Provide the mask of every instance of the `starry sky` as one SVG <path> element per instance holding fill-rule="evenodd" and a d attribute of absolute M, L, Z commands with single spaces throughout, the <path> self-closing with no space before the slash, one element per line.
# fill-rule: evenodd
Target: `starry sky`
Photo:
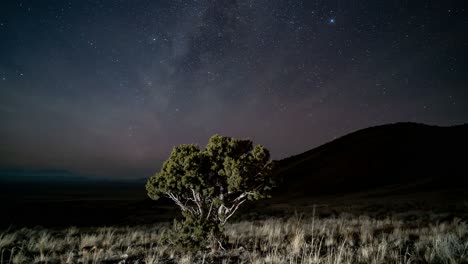
<path fill-rule="evenodd" d="M 358 129 L 381 124 L 408 121 L 439 125 L 454 125 L 468 122 L 468 26 L 467 1 L 423 0 L 184 0 L 149 1 L 139 0 L 9 1 L 0 2 L 0 168 L 63 169 L 98 177 L 148 177 L 158 170 L 174 145 L 185 143 L 205 144 L 212 133 L 252 139 L 256 143 L 264 144 L 276 159 L 300 153 Z"/>

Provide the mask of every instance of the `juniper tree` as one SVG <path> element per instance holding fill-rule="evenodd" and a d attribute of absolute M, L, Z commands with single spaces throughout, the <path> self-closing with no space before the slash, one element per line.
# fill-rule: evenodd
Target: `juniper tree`
<path fill-rule="evenodd" d="M 270 159 L 269 151 L 261 145 L 253 146 L 252 141 L 214 135 L 210 139 L 204 150 L 195 145 L 181 145 L 174 147 L 168 159 L 163 164 L 162 169 L 148 180 L 146 187 L 149 197 L 156 200 L 163 196 L 171 199 L 180 208 L 185 219 L 183 223 L 175 224 L 182 243 L 201 246 L 207 243 L 214 249 L 223 243 L 223 227 L 236 212 L 242 204 L 249 200 L 255 200 L 266 197 L 272 186 L 272 177 L 273 163 Z"/>

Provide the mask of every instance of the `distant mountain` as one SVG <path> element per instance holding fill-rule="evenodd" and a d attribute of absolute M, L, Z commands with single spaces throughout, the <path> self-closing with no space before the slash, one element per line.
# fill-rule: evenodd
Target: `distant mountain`
<path fill-rule="evenodd" d="M 81 176 L 74 173 L 66 170 L 56 169 L 43 169 L 39 170 L 23 169 L 19 169 L 16 168 L 12 169 L 0 169 L 0 182 L 17 183 L 50 183 L 77 182 L 81 182 L 90 181 L 90 179 L 86 177 Z"/>
<path fill-rule="evenodd" d="M 408 186 L 407 191 L 416 190 L 429 190 L 442 188 L 447 189 L 468 187 L 468 124 L 450 127 L 441 127 L 412 123 L 397 123 L 368 128 L 349 134 L 309 151 L 279 161 L 278 177 L 281 181 L 277 193 L 298 196 L 312 196 L 320 194 L 331 194 L 348 193 L 374 189 L 386 186 Z"/>

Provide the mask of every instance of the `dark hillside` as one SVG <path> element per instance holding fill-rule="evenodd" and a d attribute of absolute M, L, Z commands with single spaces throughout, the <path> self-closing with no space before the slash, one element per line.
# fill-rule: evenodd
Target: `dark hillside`
<path fill-rule="evenodd" d="M 398 123 L 364 129 L 347 135 L 304 153 L 279 161 L 279 176 L 282 180 L 281 187 L 276 191 L 280 194 L 285 193 L 301 196 L 310 196 L 318 194 L 328 194 L 356 192 L 391 185 L 410 185 L 414 188 L 423 188 L 427 190 L 442 188 L 460 188 L 467 184 L 468 172 L 467 174 L 468 124 L 450 127 L 440 127 L 411 123 Z"/>

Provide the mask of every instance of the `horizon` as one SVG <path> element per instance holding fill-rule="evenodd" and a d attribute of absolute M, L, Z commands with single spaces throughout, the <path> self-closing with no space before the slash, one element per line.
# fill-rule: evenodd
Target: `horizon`
<path fill-rule="evenodd" d="M 5 1 L 0 4 L 0 142 L 0 171 L 13 168 L 35 171 L 43 169 L 64 170 L 76 176 L 85 175 L 95 179 L 125 179 L 149 177 L 157 171 L 175 145 L 194 143 L 204 147 L 209 137 L 214 134 L 252 139 L 255 144 L 262 144 L 270 150 L 273 159 L 281 159 L 304 152 L 360 129 L 397 122 L 411 122 L 442 126 L 462 125 L 468 122 L 468 100 L 466 70 L 468 66 L 467 3 L 462 1 L 330 1 L 188 1 L 182 0 L 169 2 L 149 1 L 130 2 L 32 1 Z"/>
<path fill-rule="evenodd" d="M 117 177 L 110 175 L 90 175 L 82 174 L 78 172 L 59 168 L 15 168 L 0 168 L 0 182 L 9 183 L 81 183 L 106 183 L 110 182 L 119 183 L 139 183 L 145 181 L 153 175 L 161 168 L 159 166 L 153 173 L 149 173 L 145 175 L 134 175 L 125 177 Z M 310 148 L 298 153 L 276 159 L 276 161 L 280 161 L 312 151 L 349 135 L 374 128 L 385 127 L 399 125 L 412 125 L 443 128 L 448 128 L 468 126 L 468 123 L 457 124 L 448 126 L 443 126 L 411 122 L 397 122 L 395 123 L 389 123 L 358 129 L 346 134 L 337 137 L 331 140 Z M 8 177 L 15 177 L 9 179 Z M 203 148 L 205 146 L 199 146 Z"/>

